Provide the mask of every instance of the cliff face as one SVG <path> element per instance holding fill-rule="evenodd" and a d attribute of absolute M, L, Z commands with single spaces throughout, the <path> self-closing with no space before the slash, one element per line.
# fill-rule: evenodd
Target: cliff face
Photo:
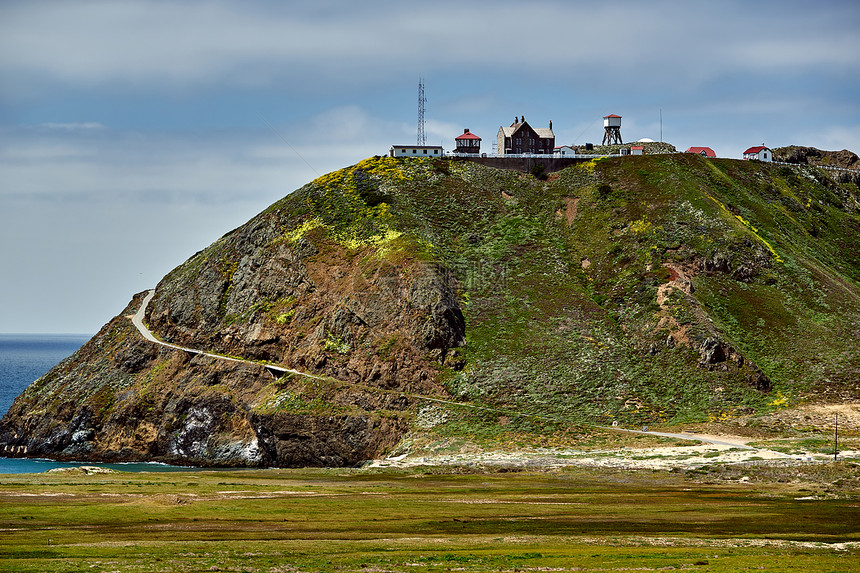
<path fill-rule="evenodd" d="M 196 355 L 143 340 L 128 318 L 141 306 L 142 294 L 75 354 L 25 390 L 0 423 L 0 453 L 73 459 L 153 460 L 204 465 L 353 465 L 391 451 L 403 437 L 418 430 L 468 437 L 476 432 L 550 432 L 579 423 L 637 423 L 679 422 L 754 412 L 790 400 L 855 397 L 860 358 L 855 342 L 860 336 L 860 205 L 858 188 L 816 170 L 682 155 L 654 155 L 582 163 L 542 178 L 463 161 L 374 158 L 314 180 L 189 259 L 159 282 L 145 321 L 160 340 L 190 348 L 304 371 L 276 378 L 262 366 Z M 433 398 L 492 409 L 458 407 Z"/>
<path fill-rule="evenodd" d="M 781 162 L 852 170 L 855 172 L 838 172 L 831 175 L 837 182 L 860 184 L 860 157 L 848 150 L 832 151 L 820 150 L 814 147 L 798 146 L 792 146 L 773 149 L 774 160 Z"/>
<path fill-rule="evenodd" d="M 813 165 L 846 169 L 860 170 L 860 158 L 854 153 L 848 150 L 834 151 L 830 151 L 820 150 L 814 147 L 796 146 L 791 146 L 774 149 L 774 159 L 782 162 Z"/>

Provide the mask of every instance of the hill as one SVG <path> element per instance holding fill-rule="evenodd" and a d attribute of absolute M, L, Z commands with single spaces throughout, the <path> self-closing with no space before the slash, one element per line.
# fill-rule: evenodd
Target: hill
<path fill-rule="evenodd" d="M 860 170 L 860 158 L 854 153 L 845 149 L 838 151 L 825 151 L 813 147 L 797 146 L 793 145 L 774 149 L 774 160 L 787 163 L 804 164 L 843 169 Z M 853 181 L 857 181 L 856 174 L 847 174 Z"/>
<path fill-rule="evenodd" d="M 376 157 L 316 179 L 190 258 L 159 282 L 145 321 L 163 341 L 219 354 L 287 366 L 315 376 L 288 374 L 277 379 L 261 366 L 191 354 L 143 340 L 128 318 L 140 307 L 143 292 L 79 351 L 26 389 L 0 423 L 0 448 L 6 454 L 82 459 L 148 459 L 204 465 L 353 465 L 392 451 L 402 441 L 450 437 L 506 442 L 576 440 L 597 424 L 676 424 L 762 413 L 808 401 L 856 400 L 860 355 L 860 188 L 823 170 L 679 154 L 638 156 L 583 162 L 547 176 L 496 169 L 465 160 L 423 160 Z"/>

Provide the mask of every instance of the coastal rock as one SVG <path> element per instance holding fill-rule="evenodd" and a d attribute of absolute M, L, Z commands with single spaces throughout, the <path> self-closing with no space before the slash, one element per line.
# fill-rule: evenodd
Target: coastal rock
<path fill-rule="evenodd" d="M 857 397 L 859 323 L 858 190 L 816 170 L 670 153 L 575 162 L 543 179 L 458 158 L 429 160 L 376 157 L 315 179 L 189 258 L 159 281 L 142 321 L 164 345 L 145 339 L 129 319 L 141 308 L 145 293 L 140 293 L 91 340 L 20 394 L 0 423 L 0 450 L 4 455 L 99 461 L 154 461 L 205 466 L 350 466 L 393 452 L 403 443 L 432 443 L 440 437 L 468 441 L 479 435 L 509 435 L 513 441 L 539 424 L 568 430 L 613 420 L 634 427 L 687 416 L 732 411 L 771 401 L 761 395 L 776 385 L 819 396 Z M 432 424 L 424 413 L 433 405 Z"/>

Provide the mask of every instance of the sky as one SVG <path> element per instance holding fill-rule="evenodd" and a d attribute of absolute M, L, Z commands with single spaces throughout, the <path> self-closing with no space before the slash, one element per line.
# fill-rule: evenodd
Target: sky
<path fill-rule="evenodd" d="M 602 116 L 620 114 L 624 141 L 661 137 L 678 149 L 709 145 L 722 157 L 739 158 L 746 147 L 799 145 L 860 151 L 860 1 L 648 1 L 579 2 L 574 0 L 393 2 L 369 0 L 255 1 L 1 1 L 0 12 L 0 333 L 93 333 L 124 308 L 134 293 L 154 287 L 167 272 L 213 241 L 319 175 L 388 151 L 391 145 L 417 142 L 419 78 L 424 78 L 426 143 L 450 149 L 465 127 L 483 138 L 482 151 L 490 152 L 498 129 L 520 115 L 536 128 L 553 122 L 557 145 L 602 141 Z"/>

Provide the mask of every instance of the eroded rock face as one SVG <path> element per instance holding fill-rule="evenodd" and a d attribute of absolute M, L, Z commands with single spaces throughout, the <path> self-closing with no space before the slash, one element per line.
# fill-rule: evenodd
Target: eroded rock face
<path fill-rule="evenodd" d="M 204 466 L 350 466 L 384 454 L 408 428 L 408 414 L 416 403 L 406 396 L 368 391 L 338 382 L 297 378 L 276 380 L 263 367 L 192 355 L 141 340 L 128 319 L 120 315 L 75 354 L 21 394 L 0 425 L 0 456 L 45 456 L 62 460 L 123 461 L 157 461 Z M 122 315 L 129 315 L 142 298 L 139 294 Z M 129 356 L 144 356 L 129 369 Z"/>
<path fill-rule="evenodd" d="M 774 160 L 789 163 L 793 163 L 828 166 L 846 169 L 856 169 L 860 168 L 860 158 L 854 153 L 846 149 L 838 151 L 825 151 L 813 147 L 797 146 L 791 146 L 787 147 L 774 149 Z"/>
<path fill-rule="evenodd" d="M 350 465 L 387 453 L 407 431 L 419 431 L 418 415 L 431 397 L 473 400 L 503 412 L 543 412 L 554 420 L 604 424 L 607 413 L 637 424 L 686 412 L 725 411 L 760 402 L 772 383 L 754 362 L 764 365 L 779 384 L 810 384 L 822 379 L 853 397 L 856 393 L 856 269 L 857 193 L 812 170 L 678 154 L 589 162 L 554 173 L 545 180 L 465 161 L 376 158 L 318 178 L 190 258 L 160 281 L 144 320 L 161 341 L 244 359 L 251 364 L 189 354 L 144 340 L 127 318 L 140 307 L 141 295 L 77 353 L 22 393 L 0 424 L 0 454 L 98 460 L 154 460 L 202 465 Z M 254 360 L 302 371 L 277 379 Z M 469 434 L 468 422 L 457 419 L 447 430 Z"/>
<path fill-rule="evenodd" d="M 757 390 L 764 392 L 771 390 L 771 381 L 759 368 L 731 346 L 716 337 L 707 337 L 699 348 L 699 366 L 710 370 L 719 369 L 728 371 L 730 369 L 744 378 L 747 384 Z"/>
<path fill-rule="evenodd" d="M 27 390 L 15 403 L 0 428 L 0 453 L 84 460 L 151 460 L 208 466 L 279 466 L 354 465 L 384 453 L 409 429 L 408 414 L 416 406 L 411 394 L 445 396 L 436 371 L 450 350 L 465 343 L 465 325 L 456 294 L 456 280 L 442 265 L 406 257 L 389 261 L 372 246 L 355 252 L 324 236 L 283 238 L 283 212 L 272 210 L 213 244 L 165 277 L 147 311 L 146 322 L 162 340 L 190 348 L 278 364 L 328 378 L 292 376 L 277 381 L 263 367 L 189 354 L 144 340 L 128 319 L 141 303 L 142 294 L 73 357 Z"/>

